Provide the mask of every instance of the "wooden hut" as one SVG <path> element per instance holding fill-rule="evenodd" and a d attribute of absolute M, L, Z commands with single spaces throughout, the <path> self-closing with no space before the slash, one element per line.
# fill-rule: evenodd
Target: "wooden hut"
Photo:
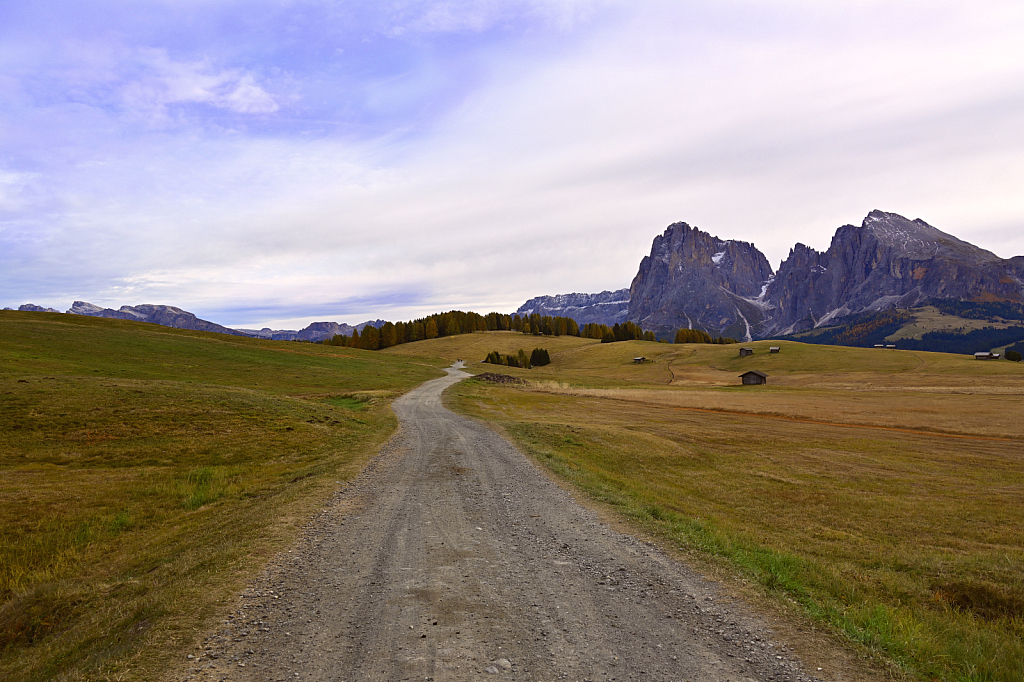
<path fill-rule="evenodd" d="M 751 370 L 739 375 L 743 385 L 765 385 L 767 382 L 768 375 L 762 372 L 755 370 Z"/>
<path fill-rule="evenodd" d="M 739 357 L 751 356 L 754 352 L 752 348 L 744 347 L 739 348 Z"/>
<path fill-rule="evenodd" d="M 773 346 L 769 347 L 769 353 L 772 354 L 776 354 L 780 353 L 781 348 L 776 346 Z"/>

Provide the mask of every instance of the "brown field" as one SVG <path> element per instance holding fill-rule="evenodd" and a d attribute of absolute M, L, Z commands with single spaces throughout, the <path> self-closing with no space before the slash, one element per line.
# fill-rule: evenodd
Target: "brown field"
<path fill-rule="evenodd" d="M 539 337 L 510 332 L 480 333 L 398 346 L 381 352 L 233 338 L 121 321 L 37 313 L 0 312 L 0 678 L 26 680 L 150 679 L 226 609 L 226 602 L 270 554 L 284 547 L 339 481 L 354 476 L 396 425 L 388 401 L 461 357 L 473 372 L 494 371 L 528 379 L 524 388 L 465 381 L 448 394 L 452 407 L 493 422 L 541 464 L 632 524 L 687 554 L 698 564 L 756 586 L 760 597 L 791 609 L 858 655 L 873 655 L 895 677 L 919 680 L 1024 680 L 1024 400 L 1023 363 L 987 362 L 947 354 L 755 342 L 755 355 L 740 359 L 737 346 L 681 345 Z M 490 350 L 505 352 L 548 348 L 553 363 L 529 371 L 479 363 Z M 769 386 L 740 387 L 736 376 L 750 368 L 769 373 Z M 782 345 L 782 354 L 768 355 L 768 345 Z"/>
<path fill-rule="evenodd" d="M 731 566 L 738 579 L 752 580 L 779 603 L 798 604 L 807 618 L 831 630 L 840 641 L 885 660 L 891 675 L 923 680 L 1024 680 L 1024 422 L 1019 416 L 1024 397 L 1024 369 L 1017 362 L 978 362 L 968 356 L 756 342 L 754 356 L 740 359 L 736 346 L 683 346 L 628 342 L 570 347 L 552 354 L 552 365 L 532 370 L 496 369 L 532 381 L 524 388 L 465 382 L 451 390 L 449 400 L 456 409 L 493 422 L 545 466 L 637 524 L 687 552 Z M 769 386 L 739 387 L 737 375 L 749 367 L 769 373 Z M 645 365 L 631 364 L 637 354 L 655 360 Z M 782 354 L 767 355 L 768 345 L 782 345 Z M 496 370 L 488 365 L 473 365 L 473 371 Z"/>

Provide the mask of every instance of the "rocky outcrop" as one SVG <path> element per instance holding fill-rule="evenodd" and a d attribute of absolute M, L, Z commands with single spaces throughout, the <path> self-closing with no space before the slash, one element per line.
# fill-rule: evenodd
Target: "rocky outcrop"
<path fill-rule="evenodd" d="M 794 247 L 767 289 L 764 299 L 769 307 L 768 317 L 759 331 L 760 335 L 782 335 L 822 326 L 850 314 L 879 311 L 894 307 L 912 307 L 932 297 L 979 301 L 994 300 L 1024 301 L 1024 258 L 1002 259 L 994 254 L 941 231 L 921 220 L 910 220 L 896 214 L 877 211 L 871 211 L 860 226 L 846 225 L 837 230 L 827 251 L 821 253 L 799 243 Z"/>
<path fill-rule="evenodd" d="M 235 335 L 245 335 L 238 331 L 198 318 L 194 314 L 173 306 L 146 304 L 135 306 L 123 306 L 117 310 L 105 308 L 83 301 L 75 301 L 67 313 L 72 314 L 130 320 L 145 322 L 176 328 L 212 332 Z"/>
<path fill-rule="evenodd" d="M 270 340 L 283 340 L 287 341 L 302 340 L 316 342 L 331 338 L 336 335 L 351 336 L 354 330 L 362 331 L 366 326 L 373 326 L 379 328 L 387 322 L 383 320 L 365 321 L 354 326 L 345 323 L 325 322 L 315 322 L 300 330 L 273 330 L 269 328 L 264 328 L 260 330 L 244 329 L 236 329 L 235 331 L 248 336 Z"/>
<path fill-rule="evenodd" d="M 515 311 L 520 315 L 530 315 L 536 313 L 542 316 L 556 316 L 569 317 L 581 325 L 591 323 L 604 324 L 609 326 L 626 321 L 629 303 L 629 288 L 613 291 L 605 291 L 595 294 L 575 293 L 536 297 L 528 300 Z"/>
<path fill-rule="evenodd" d="M 61 312 L 55 309 L 41 306 L 33 304 L 24 304 L 18 307 L 18 311 L 46 312 L 58 313 Z"/>
<path fill-rule="evenodd" d="M 317 341 L 330 338 L 336 335 L 340 335 L 351 336 L 352 332 L 355 328 L 347 324 L 341 324 L 334 322 L 314 322 L 309 325 L 298 332 L 297 338 L 302 340 Z"/>
<path fill-rule="evenodd" d="M 764 321 L 765 309 L 762 298 L 773 272 L 765 256 L 750 243 L 732 240 L 723 240 L 682 222 L 668 226 L 663 234 L 654 239 L 650 255 L 644 258 L 630 288 L 628 319 L 661 335 L 668 335 L 680 328 L 700 329 L 714 336 L 724 335 L 748 340 Z"/>

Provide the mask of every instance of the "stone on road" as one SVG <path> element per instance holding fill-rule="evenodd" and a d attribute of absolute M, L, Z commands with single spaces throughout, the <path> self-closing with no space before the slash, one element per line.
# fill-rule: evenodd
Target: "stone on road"
<path fill-rule="evenodd" d="M 307 526 L 302 542 L 293 551 L 282 553 L 241 596 L 238 609 L 174 678 L 187 680 L 452 681 L 504 678 L 524 680 L 707 680 L 813 680 L 772 636 L 768 625 L 747 609 L 720 596 L 714 586 L 645 542 L 613 531 L 540 472 L 521 452 L 486 426 L 448 411 L 441 404 L 441 391 L 469 375 L 453 367 L 447 377 L 427 382 L 393 403 L 401 428 L 372 463 Z"/>

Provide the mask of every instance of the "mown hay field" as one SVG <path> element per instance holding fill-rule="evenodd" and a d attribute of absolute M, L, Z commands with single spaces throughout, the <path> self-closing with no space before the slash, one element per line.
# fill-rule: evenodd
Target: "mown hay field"
<path fill-rule="evenodd" d="M 782 604 L 797 604 L 806 618 L 832 631 L 842 641 L 885 662 L 894 675 L 923 680 L 1024 680 L 1024 431 L 1019 414 L 1024 394 L 1024 369 L 1018 363 L 974 361 L 970 356 L 756 342 L 754 355 L 740 359 L 737 346 L 683 346 L 628 342 L 567 349 L 552 355 L 552 364 L 538 370 L 500 369 L 531 381 L 525 388 L 470 380 L 451 388 L 447 398 L 454 409 L 495 423 L 541 464 L 670 544 L 759 585 L 764 594 Z M 768 386 L 739 386 L 738 374 L 750 367 L 770 374 Z M 655 360 L 647 365 L 632 365 L 638 354 Z M 782 345 L 782 353 L 768 355 L 769 345 Z"/>
<path fill-rule="evenodd" d="M 355 476 L 396 426 L 389 399 L 441 372 L 421 362 L 369 352 L 300 343 L 272 342 L 170 329 L 142 323 L 42 313 L 0 312 L 0 680 L 148 680 L 157 678 L 172 657 L 182 657 L 230 605 L 226 603 L 272 554 L 287 546 L 342 480 Z"/>

